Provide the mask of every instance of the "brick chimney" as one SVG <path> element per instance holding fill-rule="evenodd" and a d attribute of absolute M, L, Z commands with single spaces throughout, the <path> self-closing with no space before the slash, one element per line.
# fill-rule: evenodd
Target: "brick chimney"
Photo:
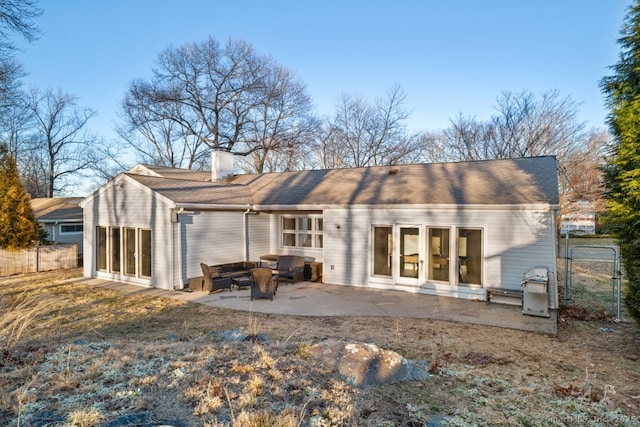
<path fill-rule="evenodd" d="M 221 182 L 233 175 L 234 154 L 225 150 L 213 149 L 211 155 L 211 178 L 212 182 Z"/>

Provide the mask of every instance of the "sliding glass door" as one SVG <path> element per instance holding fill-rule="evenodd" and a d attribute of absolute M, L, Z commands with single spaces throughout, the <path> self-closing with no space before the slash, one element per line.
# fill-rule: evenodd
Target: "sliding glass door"
<path fill-rule="evenodd" d="M 420 271 L 420 228 L 411 226 L 413 227 L 399 227 L 399 251 L 398 255 L 399 273 L 400 278 L 418 279 Z"/>
<path fill-rule="evenodd" d="M 427 242 L 429 258 L 428 273 L 428 281 L 450 283 L 450 228 L 429 228 L 428 233 L 429 237 Z"/>

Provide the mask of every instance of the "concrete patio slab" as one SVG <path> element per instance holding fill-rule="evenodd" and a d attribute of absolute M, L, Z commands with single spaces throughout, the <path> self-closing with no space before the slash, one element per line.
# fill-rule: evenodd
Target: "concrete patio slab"
<path fill-rule="evenodd" d="M 173 291 L 151 288 L 98 279 L 83 278 L 74 280 L 88 285 L 111 289 L 126 293 L 165 297 L 217 307 L 235 310 L 287 315 L 308 316 L 361 316 L 407 318 L 420 318 L 458 322 L 500 327 L 534 332 L 556 336 L 557 332 L 557 311 L 551 309 L 549 318 L 523 315 L 520 307 L 491 303 L 394 291 L 358 287 L 331 285 L 314 282 L 300 282 L 289 285 L 281 285 L 273 301 L 266 299 L 251 300 L 249 289 L 226 291 L 210 294 L 201 292 Z"/>

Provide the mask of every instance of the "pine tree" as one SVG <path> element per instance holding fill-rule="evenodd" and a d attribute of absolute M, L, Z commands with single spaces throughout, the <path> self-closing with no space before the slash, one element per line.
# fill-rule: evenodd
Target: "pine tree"
<path fill-rule="evenodd" d="M 0 147 L 0 248 L 18 250 L 33 245 L 34 241 L 39 239 L 39 228 L 35 220 L 32 210 L 30 200 L 20 180 L 16 164 L 13 156 L 9 154 L 7 147 L 3 143 Z"/>
<path fill-rule="evenodd" d="M 604 218 L 605 223 L 617 238 L 627 283 L 625 290 L 625 304 L 633 318 L 640 324 L 640 4 L 637 0 L 629 9 L 618 42 L 621 48 L 619 60 L 612 68 L 614 74 L 603 79 L 601 83 L 610 111 L 608 122 L 614 140 L 604 172 L 605 194 L 608 200 L 608 211 Z"/>

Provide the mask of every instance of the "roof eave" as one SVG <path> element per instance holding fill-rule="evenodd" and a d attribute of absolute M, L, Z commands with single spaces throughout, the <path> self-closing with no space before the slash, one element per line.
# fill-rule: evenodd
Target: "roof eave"
<path fill-rule="evenodd" d="M 560 205 L 542 202 L 537 203 L 521 204 L 465 204 L 461 205 L 453 204 L 356 204 L 352 205 L 338 204 L 308 204 L 286 205 L 281 204 L 263 205 L 253 205 L 252 208 L 257 211 L 269 211 L 290 210 L 308 211 L 330 209 L 407 209 L 435 210 L 436 209 L 449 211 L 472 210 L 558 210 Z"/>

